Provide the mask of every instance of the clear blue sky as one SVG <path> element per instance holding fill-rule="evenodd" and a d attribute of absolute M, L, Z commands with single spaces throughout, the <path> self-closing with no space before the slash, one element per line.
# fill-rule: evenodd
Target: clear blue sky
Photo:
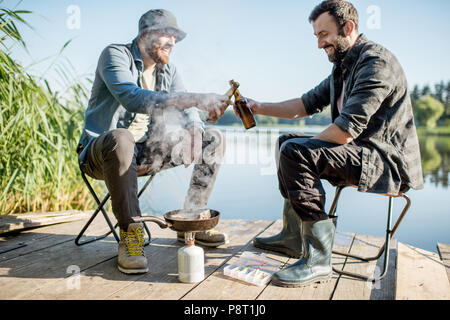
<path fill-rule="evenodd" d="M 62 54 L 75 68 L 74 76 L 94 73 L 98 57 L 103 48 L 110 43 L 127 43 L 136 36 L 138 21 L 141 15 L 151 8 L 164 8 L 170 10 L 177 16 L 179 26 L 189 35 L 176 46 L 172 58 L 182 75 L 187 89 L 196 92 L 225 92 L 229 78 L 240 82 L 242 93 L 257 100 L 276 101 L 297 97 L 316 85 L 330 73 L 331 67 L 323 50 L 318 50 L 312 27 L 307 20 L 311 10 L 320 1 L 278 0 L 152 0 L 131 0 L 127 1 L 109 0 L 24 0 L 16 7 L 33 11 L 27 20 L 36 30 L 20 27 L 29 48 L 29 55 L 20 49 L 14 49 L 14 57 L 26 65 L 56 55 L 68 39 L 74 39 Z M 360 14 L 360 32 L 391 50 L 399 59 L 407 75 L 409 86 L 450 80 L 450 46 L 449 42 L 450 20 L 450 1 L 446 0 L 354 0 L 354 4 Z M 66 26 L 72 15 L 66 11 L 70 5 L 76 5 L 80 10 L 80 29 L 71 29 Z M 29 68 L 34 74 L 42 74 L 53 59 L 47 59 Z M 0 5 L 12 8 L 18 4 L 19 0 L 6 0 Z M 50 71 L 46 76 L 54 84 L 55 73 Z"/>

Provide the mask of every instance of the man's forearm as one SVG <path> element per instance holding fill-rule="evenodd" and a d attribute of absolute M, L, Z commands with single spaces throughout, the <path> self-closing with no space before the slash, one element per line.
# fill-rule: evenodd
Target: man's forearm
<path fill-rule="evenodd" d="M 173 106 L 181 110 L 184 110 L 193 107 L 198 107 L 201 100 L 201 95 L 196 93 L 176 92 L 178 93 L 171 93 L 168 99 L 166 100 L 165 105 L 168 106 Z"/>
<path fill-rule="evenodd" d="M 294 99 L 278 103 L 261 103 L 258 109 L 258 114 L 275 117 L 281 118 L 292 119 L 307 117 L 308 115 L 305 109 L 303 102 L 300 97 L 296 99 Z"/>
<path fill-rule="evenodd" d="M 314 139 L 316 139 L 333 143 L 341 145 L 347 144 L 353 141 L 353 137 L 347 132 L 341 129 L 340 127 L 333 123 L 326 129 L 314 137 Z"/>

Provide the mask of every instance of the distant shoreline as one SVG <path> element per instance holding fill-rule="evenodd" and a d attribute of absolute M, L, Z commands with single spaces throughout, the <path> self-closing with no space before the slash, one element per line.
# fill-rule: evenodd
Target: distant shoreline
<path fill-rule="evenodd" d="M 418 127 L 417 129 L 418 135 L 427 136 L 450 136 L 450 126 L 438 126 L 438 127 L 431 129 L 430 129 L 423 127 Z"/>
<path fill-rule="evenodd" d="M 318 133 L 324 130 L 327 126 L 296 126 L 288 125 L 266 126 L 268 125 L 261 126 L 257 126 L 248 130 L 247 130 L 241 125 L 212 125 L 212 126 L 222 130 L 230 130 L 248 132 L 263 130 L 272 131 L 277 130 L 281 133 L 282 132 L 291 132 L 314 133 Z"/>
<path fill-rule="evenodd" d="M 232 130 L 240 130 L 244 131 L 249 132 L 257 130 L 278 130 L 281 132 L 295 132 L 314 133 L 318 133 L 324 130 L 328 126 L 300 126 L 286 125 L 266 126 L 268 125 L 261 126 L 257 126 L 249 130 L 245 130 L 243 126 L 239 124 L 234 125 L 215 125 L 213 126 L 223 130 L 229 129 Z M 450 136 L 450 126 L 442 126 L 431 129 L 418 126 L 417 131 L 418 135 L 423 136 Z"/>

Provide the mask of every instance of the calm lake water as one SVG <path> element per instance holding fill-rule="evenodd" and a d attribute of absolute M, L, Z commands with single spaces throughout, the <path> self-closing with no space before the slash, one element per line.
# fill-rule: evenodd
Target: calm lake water
<path fill-rule="evenodd" d="M 284 129 L 264 128 L 253 129 L 246 132 L 240 128 L 220 127 L 227 139 L 227 150 L 207 207 L 221 211 L 221 219 L 274 220 L 282 218 L 283 200 L 279 192 L 274 155 L 275 142 L 279 135 L 288 131 Z M 407 193 L 413 203 L 395 235 L 400 242 L 430 251 L 437 252 L 436 246 L 437 242 L 450 244 L 450 195 L 449 191 L 450 147 L 450 137 L 420 137 L 420 144 L 425 182 L 425 189 L 418 191 L 412 190 Z M 354 188 L 348 188 L 342 192 L 338 208 L 338 231 L 351 232 L 376 236 L 384 236 L 387 216 L 388 198 L 371 194 L 359 193 Z M 161 215 L 168 211 L 181 208 L 186 194 L 193 166 L 186 168 L 181 166 L 158 173 L 151 185 L 141 199 L 141 208 L 143 212 Z M 330 206 L 336 189 L 327 182 L 323 181 L 327 196 L 327 210 Z M 404 199 L 394 199 L 394 222 L 404 205 Z M 315 133 L 322 129 L 303 128 L 298 130 L 307 133 Z"/>

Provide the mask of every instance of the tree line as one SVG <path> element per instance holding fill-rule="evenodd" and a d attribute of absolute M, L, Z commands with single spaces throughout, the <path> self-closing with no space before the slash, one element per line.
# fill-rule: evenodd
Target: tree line
<path fill-rule="evenodd" d="M 417 125 L 429 128 L 433 128 L 436 126 L 443 126 L 450 127 L 450 81 L 446 82 L 442 81 L 431 86 L 427 84 L 422 87 L 416 84 L 410 92 L 411 101 L 413 105 L 415 118 Z M 255 116 L 258 125 L 263 126 L 325 126 L 331 124 L 331 115 L 330 108 L 326 108 L 324 112 L 317 114 L 310 118 L 298 119 L 282 119 L 258 115 Z M 222 125 L 241 125 L 240 121 L 235 115 L 231 107 L 225 113 L 223 117 L 218 120 L 217 124 Z"/>
<path fill-rule="evenodd" d="M 413 105 L 415 117 L 419 125 L 429 128 L 433 128 L 436 126 L 443 126 L 450 127 L 450 81 L 446 82 L 442 81 L 437 83 L 432 87 L 427 84 L 422 87 L 415 85 L 410 95 Z"/>

